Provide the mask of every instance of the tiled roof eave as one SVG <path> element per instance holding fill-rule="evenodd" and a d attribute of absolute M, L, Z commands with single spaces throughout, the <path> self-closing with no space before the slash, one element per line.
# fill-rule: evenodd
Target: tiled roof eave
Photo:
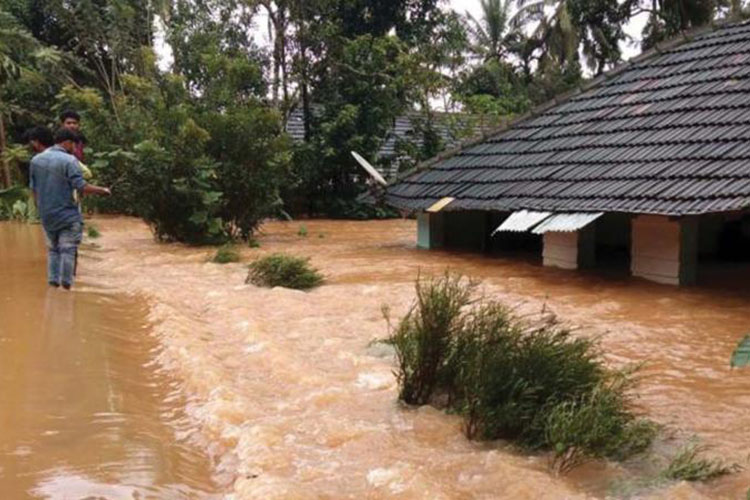
<path fill-rule="evenodd" d="M 617 212 L 682 216 L 748 209 L 750 198 L 750 24 L 708 29 L 682 35 L 568 93 L 538 107 L 484 137 L 480 137 L 424 163 L 388 187 L 386 200 L 401 208 L 422 209 L 442 197 L 455 197 L 450 210 L 473 209 L 511 211 L 522 209 L 564 212 Z"/>

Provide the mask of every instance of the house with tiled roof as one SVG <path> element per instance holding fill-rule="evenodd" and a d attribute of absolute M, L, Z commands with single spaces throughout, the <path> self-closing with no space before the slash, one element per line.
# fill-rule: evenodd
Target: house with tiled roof
<path fill-rule="evenodd" d="M 627 251 L 631 274 L 664 283 L 685 284 L 696 281 L 698 255 L 737 250 L 749 233 L 745 217 L 750 207 L 750 24 L 726 24 L 686 33 L 647 52 L 479 140 L 472 141 L 417 168 L 388 187 L 384 198 L 389 205 L 418 213 L 418 242 L 424 248 L 472 246 L 490 249 L 523 234 L 542 243 L 544 265 L 571 268 L 589 266 L 610 247 Z"/>
<path fill-rule="evenodd" d="M 424 118 L 423 114 L 416 112 L 409 112 L 395 118 L 392 125 L 384 138 L 375 160 L 375 167 L 385 178 L 392 178 L 398 173 L 401 163 L 411 161 L 399 151 L 399 143 L 414 143 L 420 148 L 422 139 L 418 131 Z M 482 132 L 486 128 L 481 117 L 462 113 L 432 112 L 433 127 L 440 138 L 444 147 L 448 149 L 456 148 L 467 137 L 471 137 Z M 289 114 L 286 125 L 286 132 L 294 141 L 301 142 L 305 139 L 304 115 L 301 108 L 297 107 Z M 322 107 L 313 105 L 313 113 L 322 112 Z"/>

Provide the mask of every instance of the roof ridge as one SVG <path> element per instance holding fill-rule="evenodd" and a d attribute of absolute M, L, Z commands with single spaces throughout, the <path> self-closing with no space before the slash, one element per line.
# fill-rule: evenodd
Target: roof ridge
<path fill-rule="evenodd" d="M 640 126 L 619 128 L 615 130 L 603 130 L 585 131 L 573 133 L 554 134 L 540 138 L 528 137 L 516 137 L 494 141 L 493 144 L 519 142 L 537 142 L 541 139 L 545 140 L 584 136 L 600 136 L 626 132 L 653 131 L 658 131 L 672 129 L 718 127 L 729 127 L 740 123 L 750 125 L 750 119 L 743 122 L 731 121 L 725 121 L 707 122 L 699 125 L 691 124 L 680 124 L 680 123 L 648 127 Z M 617 117 L 609 120 L 614 121 L 624 119 Z M 587 122 L 572 122 L 577 124 Z"/>
<path fill-rule="evenodd" d="M 658 43 L 653 47 L 625 61 L 596 77 L 583 83 L 572 89 L 561 93 L 520 115 L 508 120 L 504 120 L 500 126 L 492 130 L 462 142 L 456 147 L 444 151 L 436 156 L 419 163 L 415 167 L 397 175 L 392 184 L 399 182 L 415 174 L 430 168 L 434 164 L 457 155 L 465 149 L 494 138 L 508 130 L 516 124 L 541 115 L 552 107 L 565 103 L 573 97 L 590 90 L 620 74 L 632 67 L 652 57 L 660 55 L 681 44 L 690 42 L 699 36 L 734 27 L 749 25 L 750 21 L 736 22 L 730 19 L 718 19 L 706 24 L 682 31 L 670 38 Z"/>

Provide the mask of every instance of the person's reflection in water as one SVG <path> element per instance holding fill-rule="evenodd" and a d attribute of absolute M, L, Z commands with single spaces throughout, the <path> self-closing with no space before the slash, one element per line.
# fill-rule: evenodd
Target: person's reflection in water
<path fill-rule="evenodd" d="M 36 389 L 39 397 L 47 400 L 48 409 L 58 417 L 63 417 L 79 414 L 81 404 L 85 398 L 84 367 L 82 362 L 83 354 L 81 334 L 76 324 L 76 308 L 77 294 L 65 294 L 49 287 L 46 291 L 42 323 L 42 334 L 39 357 L 42 380 Z M 45 404 L 44 400 L 40 399 L 39 404 Z"/>

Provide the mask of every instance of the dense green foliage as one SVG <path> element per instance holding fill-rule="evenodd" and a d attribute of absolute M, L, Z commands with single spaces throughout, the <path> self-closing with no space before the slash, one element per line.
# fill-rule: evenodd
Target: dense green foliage
<path fill-rule="evenodd" d="M 29 190 L 20 186 L 13 186 L 7 189 L 0 190 L 0 221 L 5 220 L 11 220 L 29 222 L 37 222 L 39 218 Z"/>
<path fill-rule="evenodd" d="M 454 140 L 471 136 L 581 83 L 585 68 L 592 74 L 600 73 L 620 61 L 626 23 L 642 11 L 650 16 L 642 40 L 643 47 L 718 17 L 745 16 L 742 0 L 617 1 L 613 0 L 480 0 L 481 15 L 474 17 L 449 10 L 444 0 L 224 0 L 143 2 L 138 0 L 0 0 L 0 188 L 27 181 L 28 158 L 20 144 L 24 130 L 36 124 L 56 125 L 56 114 L 70 107 L 83 114 L 82 128 L 87 140 L 87 162 L 93 167 L 96 182 L 114 187 L 112 199 L 85 202 L 88 209 L 134 214 L 150 222 L 158 238 L 200 244 L 249 237 L 263 218 L 283 213 L 362 218 L 393 216 L 393 212 L 357 202 L 367 180 L 348 153 L 354 149 L 375 164 L 408 168 L 446 148 L 445 129 Z M 396 145 L 398 161 L 378 156 L 399 115 L 411 115 L 413 131 Z M 295 142 L 284 135 L 285 125 L 293 108 L 303 111 L 304 140 Z M 267 20 L 270 47 L 257 47 L 253 31 Z"/>
<path fill-rule="evenodd" d="M 653 424 L 636 416 L 630 396 L 634 379 L 630 372 L 615 371 L 605 367 L 594 341 L 573 336 L 553 318 L 543 317 L 535 321 L 520 318 L 501 303 L 475 299 L 476 284 L 455 275 L 447 274 L 438 279 L 416 281 L 416 302 L 395 329 L 388 341 L 395 347 L 398 363 L 396 374 L 400 389 L 399 398 L 410 404 L 434 404 L 464 416 L 466 436 L 475 439 L 509 439 L 531 449 L 548 449 L 553 451 L 553 467 L 559 472 L 566 471 L 589 458 L 600 457 L 622 460 L 645 450 L 652 442 L 656 429 Z"/>
<path fill-rule="evenodd" d="M 309 259 L 276 253 L 257 260 L 250 264 L 250 270 L 245 283 L 266 287 L 282 287 L 303 290 L 311 289 L 323 283 L 324 278 L 316 269 L 310 266 Z"/>

